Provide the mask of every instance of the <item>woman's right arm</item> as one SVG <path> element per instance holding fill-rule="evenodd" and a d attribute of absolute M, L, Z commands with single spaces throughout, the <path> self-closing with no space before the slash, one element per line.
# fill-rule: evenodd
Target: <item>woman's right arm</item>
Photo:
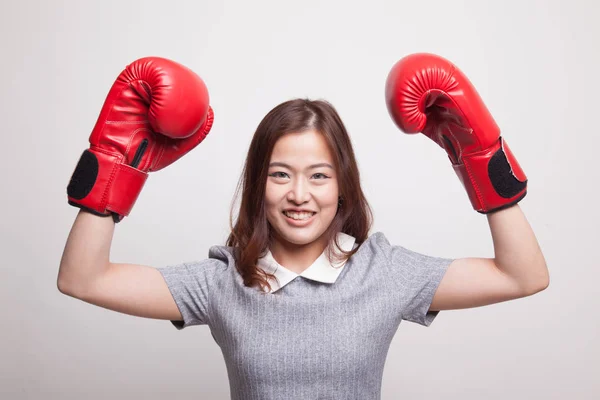
<path fill-rule="evenodd" d="M 181 320 L 182 316 L 161 274 L 156 268 L 140 265 L 111 263 L 109 259 L 111 245 L 115 227 L 115 223 L 111 217 L 102 217 L 80 210 L 70 231 L 62 256 L 57 281 L 58 288 L 61 293 L 104 308 L 136 316 L 169 320 Z"/>

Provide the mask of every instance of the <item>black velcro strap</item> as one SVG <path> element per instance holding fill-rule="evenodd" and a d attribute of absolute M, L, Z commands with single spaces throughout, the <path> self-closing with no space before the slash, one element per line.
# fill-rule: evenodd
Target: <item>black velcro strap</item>
<path fill-rule="evenodd" d="M 511 167 L 503 150 L 502 146 L 491 158 L 488 164 L 488 173 L 491 182 L 498 195 L 505 198 L 510 198 L 516 195 L 525 189 L 527 185 L 527 181 L 519 181 L 512 172 Z"/>
<path fill-rule="evenodd" d="M 99 163 L 95 155 L 86 149 L 81 156 L 69 183 L 67 189 L 67 194 L 72 198 L 78 200 L 82 199 L 90 193 L 96 182 L 99 170 Z"/>

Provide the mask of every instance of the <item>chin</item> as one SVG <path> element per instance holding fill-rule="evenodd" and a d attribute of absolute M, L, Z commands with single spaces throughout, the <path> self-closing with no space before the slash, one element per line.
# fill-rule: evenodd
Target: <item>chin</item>
<path fill-rule="evenodd" d="M 306 230 L 299 229 L 297 230 L 284 227 L 283 229 L 279 228 L 274 228 L 276 235 L 277 239 L 287 243 L 299 246 L 303 246 L 308 245 L 317 241 L 321 238 L 325 231 L 315 230 L 314 229 Z"/>
<path fill-rule="evenodd" d="M 296 233 L 278 230 L 277 235 L 280 239 L 284 241 L 292 244 L 301 246 L 302 245 L 307 245 L 314 242 L 314 241 L 318 240 L 321 235 L 317 233 L 312 233 L 308 232 L 304 233 Z"/>

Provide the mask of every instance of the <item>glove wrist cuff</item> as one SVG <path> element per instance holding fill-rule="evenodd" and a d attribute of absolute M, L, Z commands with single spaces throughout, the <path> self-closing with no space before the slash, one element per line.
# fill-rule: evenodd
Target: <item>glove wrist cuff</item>
<path fill-rule="evenodd" d="M 67 188 L 68 201 L 71 205 L 92 210 L 100 215 L 109 215 L 113 213 L 116 223 L 129 214 L 143 187 L 147 178 L 147 174 L 121 162 L 125 159 L 122 155 L 106 152 L 100 149 L 91 148 L 84 151 L 77 165 Z"/>
<path fill-rule="evenodd" d="M 474 209 L 481 213 L 489 213 L 516 204 L 526 195 L 527 187 L 527 178 L 505 141 L 501 136 L 494 145 L 480 152 L 461 157 L 462 163 L 453 165 L 455 172 L 465 188 Z"/>

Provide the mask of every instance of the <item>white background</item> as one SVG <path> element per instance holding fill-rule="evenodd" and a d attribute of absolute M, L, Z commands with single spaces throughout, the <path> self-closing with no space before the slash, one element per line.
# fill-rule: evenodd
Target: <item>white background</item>
<path fill-rule="evenodd" d="M 171 58 L 195 70 L 207 84 L 215 114 L 214 129 L 198 148 L 168 168 L 151 175 L 130 216 L 117 225 L 110 260 L 158 266 L 205 258 L 211 245 L 225 242 L 231 200 L 252 135 L 260 119 L 274 106 L 293 97 L 325 98 L 337 108 L 352 137 L 365 191 L 375 213 L 374 231 L 383 231 L 391 242 L 426 254 L 449 257 L 494 256 L 486 217 L 474 211 L 443 150 L 422 135 L 402 135 L 388 116 L 384 100 L 384 82 L 393 63 L 411 52 L 433 52 L 452 60 L 472 80 L 529 179 L 529 191 L 521 205 L 541 244 L 551 275 L 550 287 L 536 296 L 474 309 L 443 311 L 430 328 L 404 322 L 391 343 L 383 379 L 382 399 L 596 399 L 600 397 L 598 225 L 598 174 L 599 5 L 592 1 L 271 1 L 2 1 L 0 8 L 1 77 L 2 197 L 0 303 L 0 397 L 8 399 L 200 399 L 227 399 L 229 390 L 224 360 L 206 325 L 178 331 L 169 322 L 133 317 L 99 308 L 61 294 L 55 285 L 60 258 L 77 209 L 66 204 L 66 187 L 113 80 L 128 63 L 145 55 Z"/>

